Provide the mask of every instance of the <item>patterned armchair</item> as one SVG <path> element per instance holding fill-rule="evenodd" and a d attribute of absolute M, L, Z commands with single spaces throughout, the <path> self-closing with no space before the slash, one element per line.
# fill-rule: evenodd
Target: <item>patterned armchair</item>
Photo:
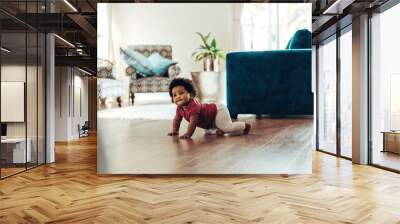
<path fill-rule="evenodd" d="M 115 79 L 114 72 L 114 67 L 113 63 L 109 61 L 104 59 L 98 58 L 97 61 L 97 78 L 104 78 L 111 79 Z"/>
<path fill-rule="evenodd" d="M 145 77 L 137 74 L 135 70 L 132 66 L 128 66 L 125 71 L 127 75 L 131 77 L 129 86 L 130 92 L 132 98 L 134 97 L 134 93 L 159 92 L 168 92 L 168 87 L 170 80 L 179 75 L 180 71 L 180 67 L 176 64 L 169 67 L 168 72 L 165 76 L 157 76 Z M 136 51 L 147 57 L 155 52 L 159 53 L 163 57 L 172 60 L 172 46 L 168 45 L 134 45 L 132 46 L 127 46 L 132 50 Z"/>
<path fill-rule="evenodd" d="M 104 106 L 107 98 L 115 98 L 117 102 L 119 107 L 121 107 L 121 97 L 123 94 L 124 89 L 123 85 L 123 81 L 115 79 L 114 73 L 115 75 L 114 69 L 115 67 L 112 62 L 104 59 L 97 59 L 97 97 L 103 107 Z"/>

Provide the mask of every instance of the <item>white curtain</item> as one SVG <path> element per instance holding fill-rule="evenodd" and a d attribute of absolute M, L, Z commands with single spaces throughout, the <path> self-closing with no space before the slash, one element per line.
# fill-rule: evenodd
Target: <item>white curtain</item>
<path fill-rule="evenodd" d="M 98 37 L 97 35 L 98 41 L 98 50 L 97 57 L 103 59 L 105 59 L 113 63 L 115 59 L 114 54 L 113 44 L 112 27 L 112 8 L 111 10 L 112 4 L 102 3 L 98 5 Z"/>
<path fill-rule="evenodd" d="M 98 4 L 97 11 L 98 9 L 97 22 L 97 57 L 101 59 L 106 59 L 108 58 L 106 45 L 108 42 L 108 37 L 107 35 L 108 31 L 108 27 L 107 23 L 108 19 L 107 12 L 107 4 Z"/>
<path fill-rule="evenodd" d="M 113 38 L 112 21 L 113 16 L 112 13 L 112 4 L 108 4 L 109 6 L 107 10 L 108 16 L 108 60 L 114 63 L 115 61 L 114 49 L 114 45 L 113 42 L 114 42 Z"/>
<path fill-rule="evenodd" d="M 241 20 L 243 9 L 244 4 L 242 3 L 236 3 L 234 4 L 233 5 L 233 44 L 232 49 L 235 51 L 241 51 L 245 49 L 244 47 L 243 34 Z"/>

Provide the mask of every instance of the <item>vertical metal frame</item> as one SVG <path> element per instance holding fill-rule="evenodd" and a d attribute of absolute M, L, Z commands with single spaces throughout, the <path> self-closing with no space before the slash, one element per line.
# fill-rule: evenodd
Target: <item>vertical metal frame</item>
<path fill-rule="evenodd" d="M 367 104 L 368 109 L 367 113 L 368 119 L 368 125 L 367 123 L 368 131 L 368 164 L 373 164 L 373 160 L 372 129 L 372 77 L 372 66 L 371 62 L 372 50 L 372 22 L 371 24 L 372 16 L 372 12 L 368 12 L 368 22 L 367 20 L 368 25 L 368 29 L 367 34 L 368 32 L 367 40 L 368 44 L 367 65 L 368 63 L 367 75 L 368 91 L 367 89 L 368 95 L 367 94 L 368 101 L 367 99 L 368 105 Z"/>
<path fill-rule="evenodd" d="M 315 118 L 316 126 L 316 148 L 318 151 L 319 147 L 319 52 L 319 42 L 316 46 L 315 61 L 316 64 L 315 69 L 316 69 L 315 74 L 316 75 L 315 80 L 316 83 L 315 84 L 316 90 L 315 88 L 316 102 L 315 101 L 316 105 L 315 104 L 316 111 L 316 120 Z"/>
<path fill-rule="evenodd" d="M 27 164 L 27 157 L 28 159 L 27 150 L 28 145 L 27 138 L 27 123 L 28 125 L 27 116 L 27 85 L 28 77 L 27 79 L 28 67 L 28 27 L 26 22 L 25 25 L 25 78 L 24 99 L 24 111 L 25 131 L 25 169 L 26 171 L 28 167 Z M 27 0 L 25 2 L 25 21 L 27 21 Z"/>
<path fill-rule="evenodd" d="M 39 164 L 39 68 L 39 32 L 36 32 L 36 76 L 36 120 L 36 163 L 35 167 L 37 167 Z M 37 0 L 36 3 L 36 12 L 39 13 L 39 1 Z"/>
<path fill-rule="evenodd" d="M 341 87 L 340 89 L 341 81 L 341 65 L 340 60 L 341 62 L 340 53 L 340 44 L 341 40 L 340 39 L 341 35 L 341 31 L 337 26 L 336 37 L 336 153 L 340 158 L 341 156 L 341 106 L 340 108 L 341 100 Z"/>

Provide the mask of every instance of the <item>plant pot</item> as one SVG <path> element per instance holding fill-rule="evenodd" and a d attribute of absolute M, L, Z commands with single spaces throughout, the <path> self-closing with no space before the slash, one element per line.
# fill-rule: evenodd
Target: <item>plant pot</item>
<path fill-rule="evenodd" d="M 220 62 L 218 58 L 214 59 L 213 59 L 209 57 L 208 57 L 204 59 L 204 71 L 207 72 L 219 72 L 220 68 Z"/>
<path fill-rule="evenodd" d="M 198 95 L 200 101 L 203 102 L 209 103 L 218 101 L 218 97 L 219 91 L 218 93 L 219 83 L 219 73 L 215 72 L 207 72 L 203 71 L 205 72 L 192 72 L 191 75 L 197 91 L 197 97 Z"/>
<path fill-rule="evenodd" d="M 208 58 L 205 58 L 203 62 L 204 64 L 204 71 L 213 71 L 213 61 L 211 57 L 206 57 Z"/>
<path fill-rule="evenodd" d="M 213 59 L 213 61 L 212 66 L 213 64 L 212 68 L 213 67 L 212 71 L 217 72 L 219 72 L 220 68 L 220 66 L 219 62 L 220 62 L 218 58 L 217 58 Z"/>

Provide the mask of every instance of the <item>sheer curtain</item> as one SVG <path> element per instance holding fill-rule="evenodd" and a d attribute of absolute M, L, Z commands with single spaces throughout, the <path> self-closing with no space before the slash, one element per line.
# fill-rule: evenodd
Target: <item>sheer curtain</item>
<path fill-rule="evenodd" d="M 233 4 L 233 44 L 232 50 L 237 51 L 245 50 L 243 37 L 243 33 L 241 20 L 243 11 L 244 4 L 242 3 L 235 3 L 237 4 Z"/>
<path fill-rule="evenodd" d="M 115 59 L 114 55 L 113 42 L 113 38 L 111 26 L 112 22 L 112 14 L 111 5 L 106 3 L 99 3 L 98 6 L 98 13 L 97 20 L 98 18 L 97 25 L 98 23 L 97 34 L 97 56 L 98 58 L 107 60 L 113 63 Z"/>
<path fill-rule="evenodd" d="M 284 49 L 290 39 L 297 30 L 302 29 L 306 29 L 311 30 L 311 3 L 247 3 L 242 6 L 241 21 L 244 43 L 244 50 L 271 50 Z"/>

